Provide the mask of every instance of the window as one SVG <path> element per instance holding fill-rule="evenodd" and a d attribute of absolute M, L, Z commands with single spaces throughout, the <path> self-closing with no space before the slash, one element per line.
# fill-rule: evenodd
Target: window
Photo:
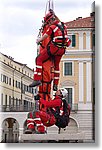
<path fill-rule="evenodd" d="M 14 78 L 13 80 L 13 88 L 14 86 Z"/>
<path fill-rule="evenodd" d="M 18 88 L 20 88 L 20 82 L 18 82 Z"/>
<path fill-rule="evenodd" d="M 31 93 L 34 94 L 34 90 L 35 89 L 31 88 L 32 92 L 31 90 Z"/>
<path fill-rule="evenodd" d="M 24 91 L 27 91 L 27 85 L 24 84 Z"/>
<path fill-rule="evenodd" d="M 72 97 L 73 93 L 72 92 L 72 88 L 66 88 L 68 92 L 68 94 L 67 101 L 69 105 L 70 103 L 71 109 L 72 107 Z"/>
<path fill-rule="evenodd" d="M 28 88 L 29 90 L 29 88 L 26 84 L 26 91 L 29 92 Z"/>
<path fill-rule="evenodd" d="M 14 96 L 12 100 L 12 104 L 14 107 Z"/>
<path fill-rule="evenodd" d="M 3 82 L 7 84 L 8 84 L 8 77 L 2 74 L 1 75 L 1 82 Z"/>
<path fill-rule="evenodd" d="M 86 49 L 86 33 L 83 33 L 83 49 Z"/>
<path fill-rule="evenodd" d="M 16 88 L 20 88 L 20 82 L 16 81 Z"/>
<path fill-rule="evenodd" d="M 8 84 L 8 77 L 6 75 L 6 84 Z"/>
<path fill-rule="evenodd" d="M 21 102 L 19 98 L 18 100 L 18 106 L 19 104 L 19 107 Z"/>
<path fill-rule="evenodd" d="M 3 75 L 3 82 L 6 83 L 6 77 L 7 76 Z"/>
<path fill-rule="evenodd" d="M 1 82 L 3 82 L 3 74 L 1 74 Z"/>
<path fill-rule="evenodd" d="M 24 108 L 25 112 L 29 107 L 29 105 L 28 101 L 24 100 Z"/>
<path fill-rule="evenodd" d="M 64 76 L 72 75 L 72 62 L 64 62 Z"/>
<path fill-rule="evenodd" d="M 9 104 L 11 107 L 11 96 L 9 96 Z"/>
<path fill-rule="evenodd" d="M 26 89 L 25 83 L 24 85 L 21 81 L 21 92 L 24 93 L 25 93 L 25 87 Z"/>
<path fill-rule="evenodd" d="M 17 102 L 19 102 L 17 98 L 16 99 L 16 106 L 19 106 L 19 103 Z"/>
<path fill-rule="evenodd" d="M 3 105 L 3 92 L 1 95 L 1 105 Z"/>
<path fill-rule="evenodd" d="M 11 85 L 11 78 L 9 78 L 9 85 Z"/>
<path fill-rule="evenodd" d="M 95 46 L 95 34 L 93 34 L 92 39 L 92 45 Z"/>
<path fill-rule="evenodd" d="M 76 45 L 76 35 L 69 35 L 67 36 L 71 39 L 71 43 L 69 47 L 75 47 Z"/>
<path fill-rule="evenodd" d="M 68 88 L 68 103 L 71 104 L 72 104 L 72 88 Z"/>
<path fill-rule="evenodd" d="M 17 86 L 17 80 L 16 82 L 16 88 Z"/>
<path fill-rule="evenodd" d="M 74 35 L 72 35 L 72 47 L 75 47 L 76 45 L 76 36 Z"/>
<path fill-rule="evenodd" d="M 7 106 L 7 95 L 5 95 L 5 106 Z"/>

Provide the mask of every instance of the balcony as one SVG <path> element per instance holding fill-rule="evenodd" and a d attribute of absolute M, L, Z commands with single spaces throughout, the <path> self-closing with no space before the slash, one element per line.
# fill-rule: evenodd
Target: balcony
<path fill-rule="evenodd" d="M 33 106 L 22 105 L 24 106 L 14 106 L 10 105 L 12 106 L 8 105 L 2 105 L 4 106 L 0 106 L 0 111 L 3 112 L 27 112 L 31 111 L 35 109 L 35 108 L 34 104 Z M 72 104 L 70 105 L 71 107 L 71 111 L 78 111 L 78 104 Z"/>
<path fill-rule="evenodd" d="M 0 112 L 28 112 L 34 110 L 34 106 L 28 106 L 30 107 L 23 105 L 25 106 L 14 106 L 10 105 L 12 106 L 6 105 L 2 105 L 4 106 L 0 106 Z"/>

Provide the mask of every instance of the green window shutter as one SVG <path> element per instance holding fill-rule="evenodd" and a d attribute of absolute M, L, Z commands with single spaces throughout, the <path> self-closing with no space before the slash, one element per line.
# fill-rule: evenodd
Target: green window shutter
<path fill-rule="evenodd" d="M 76 45 L 76 36 L 74 35 L 72 35 L 72 47 L 75 47 Z"/>

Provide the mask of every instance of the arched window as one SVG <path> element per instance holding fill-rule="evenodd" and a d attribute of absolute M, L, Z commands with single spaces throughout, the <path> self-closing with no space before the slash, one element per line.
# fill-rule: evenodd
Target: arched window
<path fill-rule="evenodd" d="M 83 33 L 83 49 L 86 49 L 86 33 Z"/>

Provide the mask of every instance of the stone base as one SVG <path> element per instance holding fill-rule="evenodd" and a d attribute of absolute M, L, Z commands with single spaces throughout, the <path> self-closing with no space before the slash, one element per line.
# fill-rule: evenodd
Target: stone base
<path fill-rule="evenodd" d="M 85 139 L 85 135 L 84 132 L 80 132 L 76 133 L 73 134 L 71 133 L 69 134 L 31 134 L 33 135 L 29 134 L 23 134 L 21 135 L 19 141 L 20 139 L 20 142 L 28 141 L 26 142 L 31 141 L 29 142 L 33 141 L 37 141 L 42 140 L 42 141 L 46 140 L 44 141 L 48 140 L 52 140 L 56 141 L 63 140 L 81 140 Z"/>
<path fill-rule="evenodd" d="M 92 103 L 91 102 L 87 102 L 86 104 L 79 102 L 78 104 L 78 108 L 79 112 L 81 110 L 85 111 L 83 110 L 88 111 L 90 111 L 88 110 L 92 111 Z"/>

